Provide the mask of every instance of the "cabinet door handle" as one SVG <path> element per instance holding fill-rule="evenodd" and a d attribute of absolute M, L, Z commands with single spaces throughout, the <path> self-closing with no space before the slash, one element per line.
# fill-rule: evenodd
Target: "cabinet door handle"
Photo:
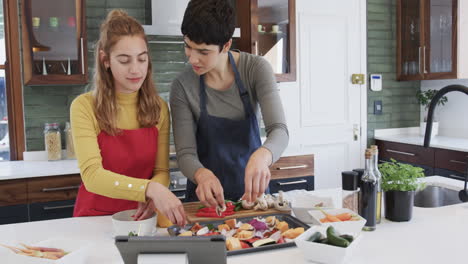
<path fill-rule="evenodd" d="M 466 162 L 454 160 L 450 160 L 451 163 L 464 164 L 466 164 Z"/>
<path fill-rule="evenodd" d="M 294 169 L 305 168 L 308 166 L 306 165 L 298 165 L 296 166 L 279 167 L 276 167 L 277 170 L 283 170 Z"/>
<path fill-rule="evenodd" d="M 450 174 L 449 177 L 458 178 L 459 179 L 464 177 L 458 175 Z"/>
<path fill-rule="evenodd" d="M 301 180 L 289 182 L 278 182 L 277 184 L 281 186 L 290 185 L 303 183 L 307 183 L 307 180 L 303 179 Z"/>
<path fill-rule="evenodd" d="M 83 46 L 84 41 L 83 38 L 80 38 L 81 46 L 81 61 L 82 75 L 86 74 L 85 73 L 84 60 L 84 44 Z"/>
<path fill-rule="evenodd" d="M 181 199 L 185 199 L 186 198 L 185 193 L 184 195 L 178 196 L 176 196 L 176 198 Z"/>
<path fill-rule="evenodd" d="M 422 61 L 421 50 L 422 52 L 422 47 L 419 47 L 418 53 L 419 67 L 419 72 L 421 75 L 422 70 L 421 72 Z"/>
<path fill-rule="evenodd" d="M 42 192 L 50 192 L 61 191 L 70 190 L 79 189 L 80 185 L 76 185 L 77 186 L 56 187 L 58 188 L 44 188 L 43 187 Z"/>
<path fill-rule="evenodd" d="M 416 156 L 416 154 L 412 153 L 399 151 L 390 149 L 385 150 L 388 152 L 399 154 L 410 156 Z"/>
<path fill-rule="evenodd" d="M 423 73 L 426 74 L 428 73 L 426 67 L 426 48 L 427 47 L 423 46 Z"/>
<path fill-rule="evenodd" d="M 73 208 L 74 206 L 74 204 L 70 205 L 56 206 L 45 206 L 44 205 L 43 210 L 53 210 L 62 209 Z"/>

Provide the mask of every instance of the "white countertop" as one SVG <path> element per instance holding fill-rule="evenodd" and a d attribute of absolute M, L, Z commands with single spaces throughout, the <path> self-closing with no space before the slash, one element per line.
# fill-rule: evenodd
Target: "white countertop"
<path fill-rule="evenodd" d="M 413 216 L 411 222 L 391 222 L 384 219 L 375 232 L 363 232 L 361 241 L 357 248 L 353 258 L 349 263 L 354 264 L 374 264 L 407 263 L 411 264 L 422 263 L 426 264 L 459 263 L 468 263 L 466 251 L 468 228 L 468 203 L 436 208 L 422 208 L 414 207 Z M 82 240 L 87 240 L 95 244 L 89 252 L 88 263 L 122 264 L 123 262 L 112 238 L 112 227 L 110 215 L 100 217 L 83 217 L 5 225 L 0 225 L 0 243 L 14 245 L 18 242 L 33 243 L 54 238 L 62 238 Z M 271 264 L 310 263 L 304 260 L 302 252 L 296 247 L 289 248 L 228 257 L 227 264 L 238 264 L 265 263 Z M 435 176 L 426 178 L 426 182 L 433 182 L 458 190 L 464 186 L 461 181 Z M 321 194 L 328 192 L 331 196 L 341 195 L 341 190 L 319 190 Z"/>
<path fill-rule="evenodd" d="M 79 174 L 80 172 L 77 160 L 60 160 L 58 161 L 14 161 L 0 162 L 0 180 L 18 179 L 27 178 L 41 177 L 48 176 L 57 176 L 62 175 Z"/>
<path fill-rule="evenodd" d="M 378 140 L 382 140 L 394 142 L 414 145 L 423 146 L 424 142 L 424 136 L 419 135 L 419 127 L 412 127 L 410 128 L 382 129 L 375 130 L 374 138 Z M 468 152 L 468 138 L 460 138 L 441 136 L 436 136 L 431 139 L 430 143 L 430 147 L 437 148 L 459 151 Z"/>

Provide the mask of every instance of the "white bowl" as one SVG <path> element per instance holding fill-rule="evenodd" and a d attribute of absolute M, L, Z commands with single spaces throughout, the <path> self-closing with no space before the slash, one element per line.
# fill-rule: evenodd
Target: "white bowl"
<path fill-rule="evenodd" d="M 323 226 L 325 227 L 332 226 L 341 234 L 349 234 L 355 236 L 359 235 L 367 220 L 360 216 L 355 212 L 349 209 L 345 208 L 339 209 L 323 209 L 323 211 L 329 214 L 335 215 L 345 213 L 350 213 L 357 216 L 361 220 L 355 221 L 331 222 L 323 223 L 319 220 L 325 217 L 322 211 L 316 210 L 309 210 L 308 212 L 312 219 L 313 224 Z"/>
<path fill-rule="evenodd" d="M 334 208 L 333 200 L 329 197 L 321 197 L 315 196 L 308 194 L 310 195 L 299 195 L 294 198 L 291 202 L 291 207 L 295 216 L 296 217 L 305 223 L 309 224 L 313 223 L 313 220 L 308 212 L 308 211 L 317 209 L 316 206 L 319 205 L 323 208 Z"/>
<path fill-rule="evenodd" d="M 322 233 L 323 236 L 326 236 L 326 231 L 327 227 L 321 226 L 313 226 L 294 240 L 298 248 L 303 252 L 305 259 L 312 261 L 315 263 L 334 264 L 340 264 L 351 259 L 356 247 L 359 243 L 360 239 L 360 236 L 355 237 L 354 241 L 346 248 L 325 244 L 314 242 L 307 241 L 314 233 L 318 231 Z"/>
<path fill-rule="evenodd" d="M 156 231 L 156 223 L 157 215 L 156 213 L 151 217 L 147 219 L 138 221 L 133 220 L 132 215 L 134 215 L 137 209 L 128 210 L 119 212 L 112 215 L 113 231 L 114 236 L 128 236 L 129 233 L 132 232 L 141 236 L 148 236 L 153 235 Z"/>

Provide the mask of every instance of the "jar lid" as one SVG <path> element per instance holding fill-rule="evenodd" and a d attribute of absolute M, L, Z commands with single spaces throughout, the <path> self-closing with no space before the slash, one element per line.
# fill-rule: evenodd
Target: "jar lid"
<path fill-rule="evenodd" d="M 364 173 L 365 169 L 359 168 L 357 169 L 353 169 L 353 171 L 358 173 L 358 186 L 360 187 L 362 177 Z"/>
<path fill-rule="evenodd" d="M 45 128 L 59 128 L 59 123 L 45 123 Z"/>
<path fill-rule="evenodd" d="M 357 172 L 353 171 L 346 171 L 342 172 L 342 189 L 345 190 L 352 191 L 357 190 L 359 181 L 359 176 Z"/>

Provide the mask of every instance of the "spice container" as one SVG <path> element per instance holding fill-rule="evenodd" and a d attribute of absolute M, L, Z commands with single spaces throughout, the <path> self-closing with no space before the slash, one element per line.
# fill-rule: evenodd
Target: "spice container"
<path fill-rule="evenodd" d="M 342 174 L 342 207 L 345 208 L 349 209 L 357 213 L 359 209 L 358 207 L 359 201 L 358 202 L 359 193 L 358 184 L 359 180 L 359 176 L 357 172 L 353 171 L 343 171 Z"/>
<path fill-rule="evenodd" d="M 61 139 L 61 135 L 58 123 L 47 123 L 46 122 L 44 131 L 45 147 L 49 161 L 60 160 L 61 158 L 61 152 L 62 148 Z"/>
<path fill-rule="evenodd" d="M 74 159 L 75 157 L 75 152 L 73 142 L 72 134 L 72 130 L 69 122 L 66 122 L 66 125 L 64 130 L 66 142 L 66 153 L 67 159 Z"/>

